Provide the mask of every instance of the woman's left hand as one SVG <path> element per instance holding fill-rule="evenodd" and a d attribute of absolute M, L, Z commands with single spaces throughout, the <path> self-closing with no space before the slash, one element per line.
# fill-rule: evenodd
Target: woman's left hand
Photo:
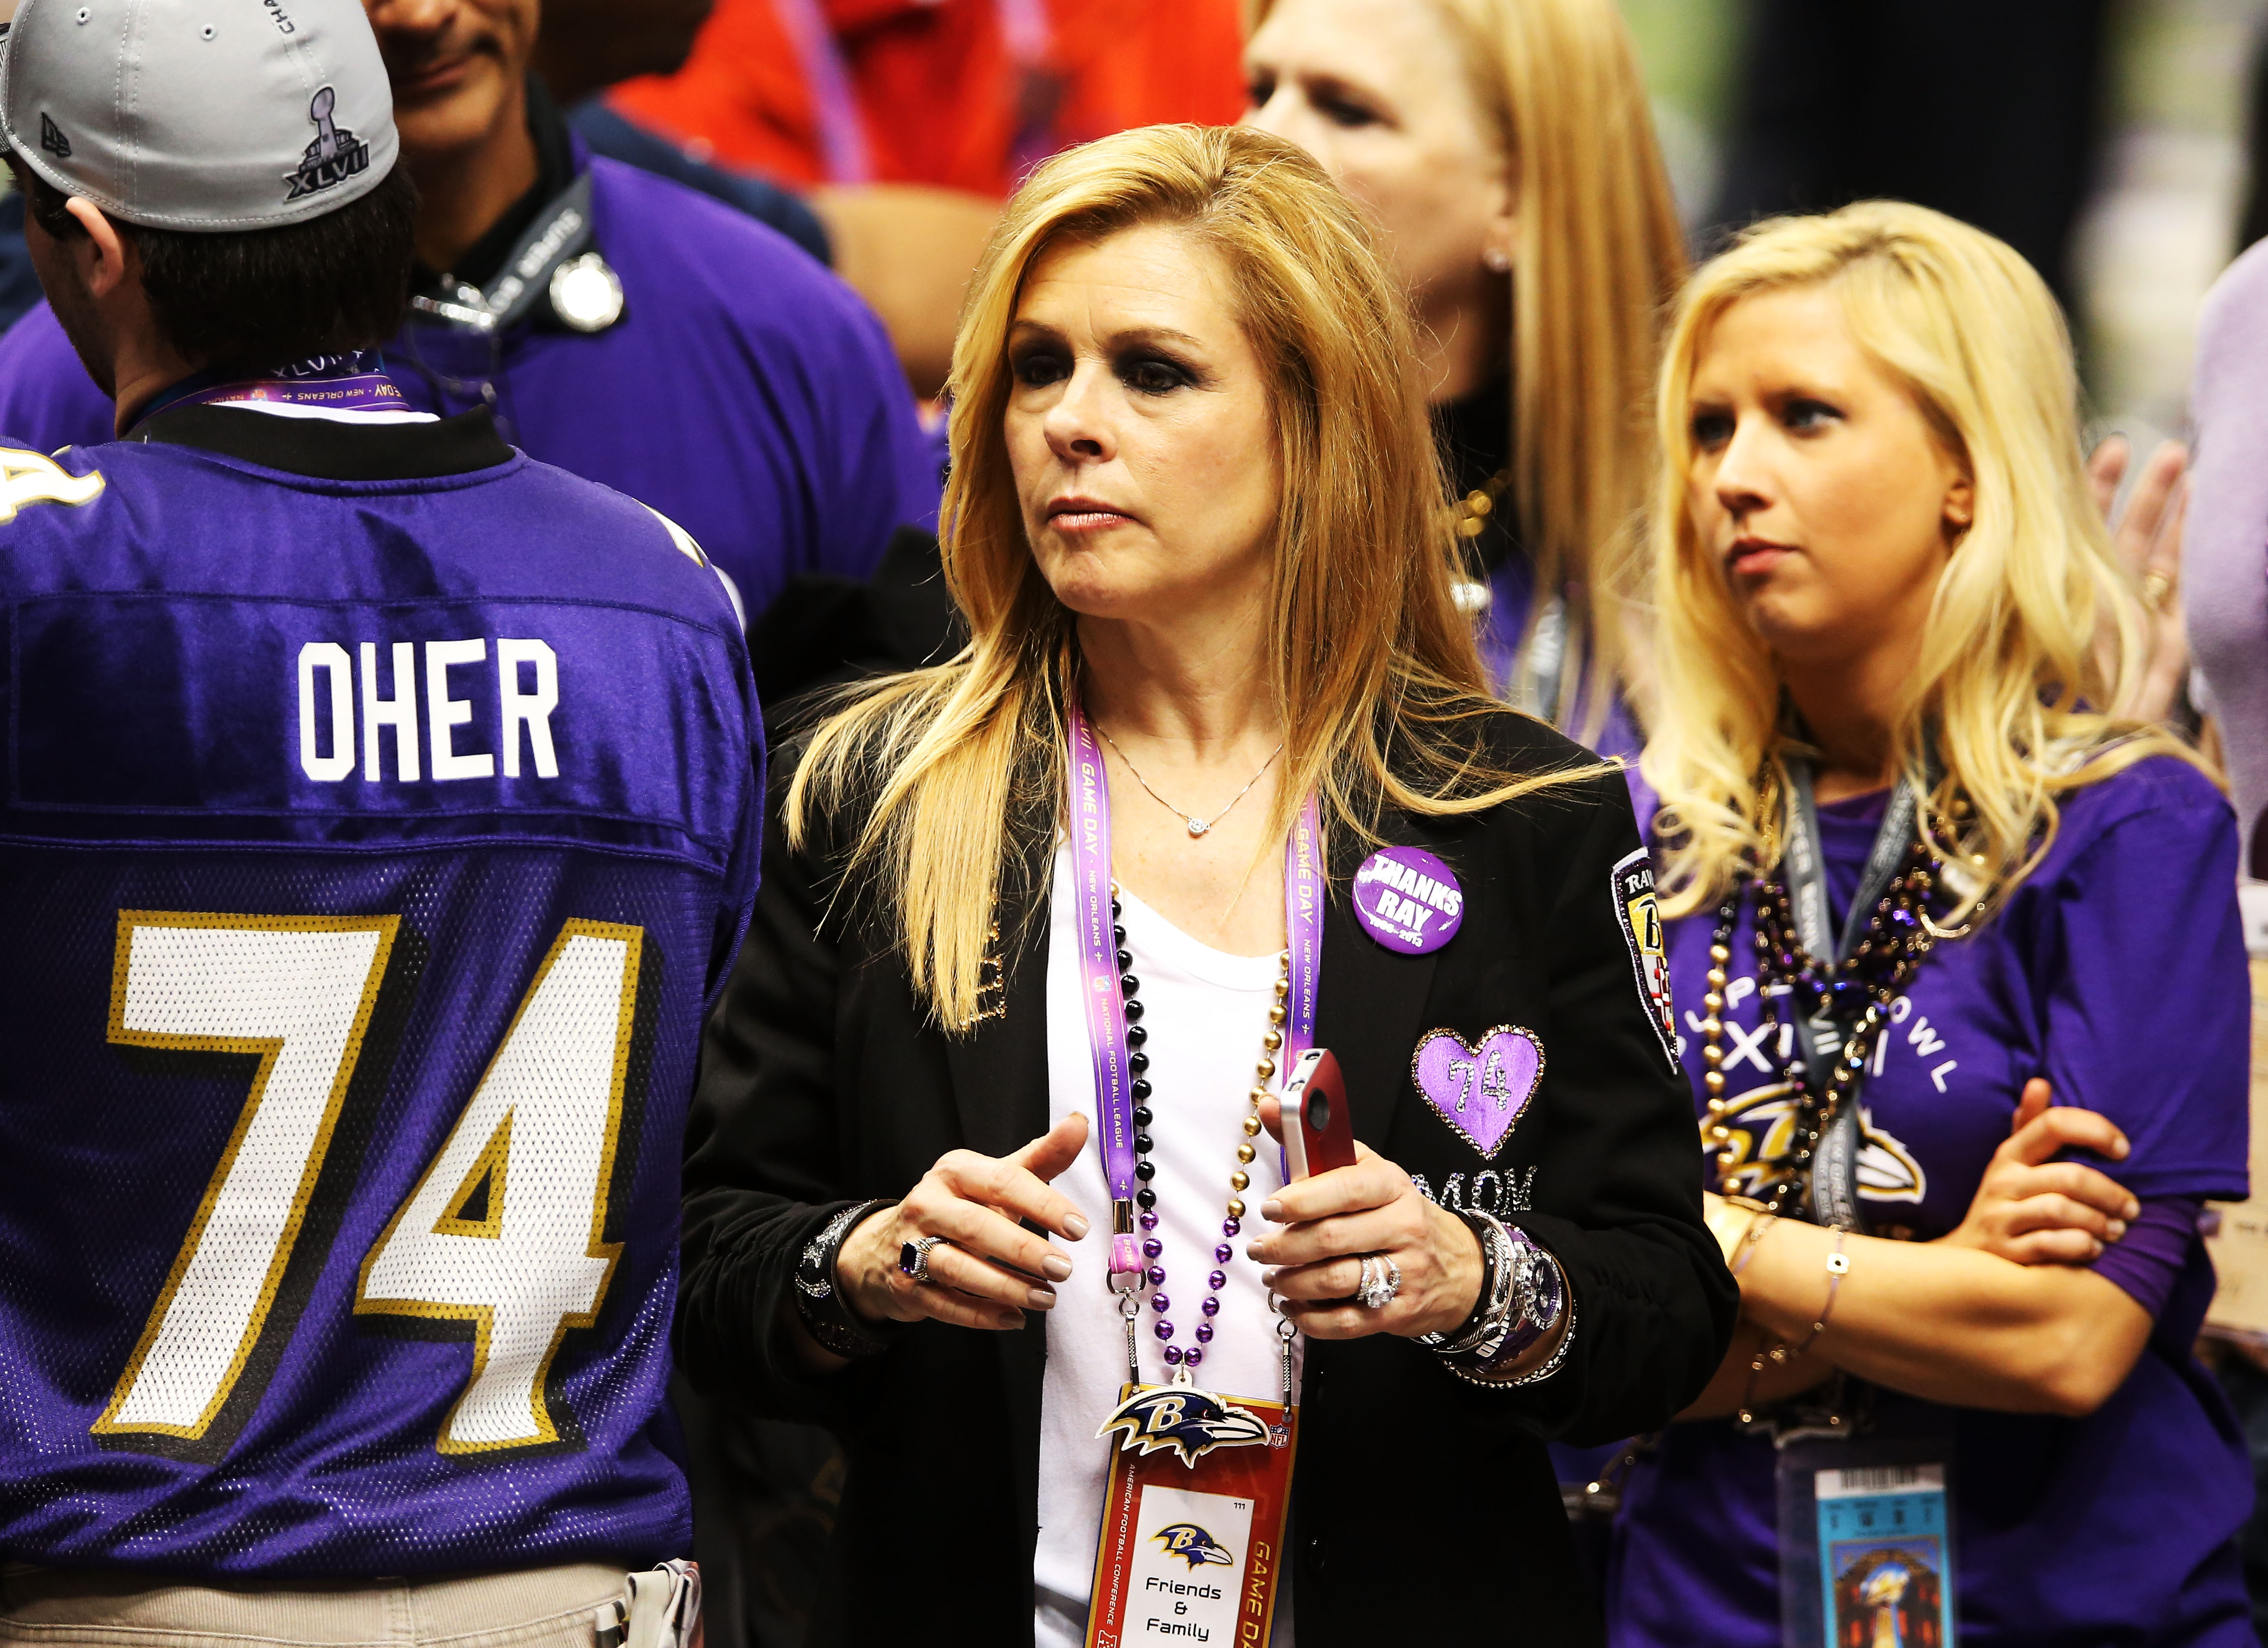
<path fill-rule="evenodd" d="M 1285 1226 L 1248 1245 L 1250 1258 L 1270 1268 L 1262 1279 L 1283 1301 L 1283 1313 L 1305 1334 L 1314 1338 L 1350 1339 L 1385 1333 L 1406 1337 L 1454 1329 L 1466 1321 L 1477 1303 L 1483 1268 L 1478 1242 L 1467 1225 L 1418 1193 L 1407 1172 L 1357 1142 L 1358 1163 L 1285 1186 L 1259 1209 L 1263 1219 Z M 1400 1269 L 1401 1284 L 1393 1300 L 1380 1309 L 1366 1308 L 1353 1298 L 1360 1283 L 1362 1257 L 1374 1254 L 1390 1258 Z M 1263 1118 L 1276 1131 L 1275 1100 L 1263 1103 Z"/>

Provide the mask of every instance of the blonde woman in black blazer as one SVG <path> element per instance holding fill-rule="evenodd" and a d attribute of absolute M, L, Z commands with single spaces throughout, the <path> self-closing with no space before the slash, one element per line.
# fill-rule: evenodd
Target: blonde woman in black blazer
<path fill-rule="evenodd" d="M 1145 1214 L 1227 1218 L 1213 1273 L 1174 1248 L 1173 1305 L 1152 1269 L 1145 1354 L 1214 1372 L 1276 1341 L 1262 1284 L 1300 1332 L 1300 1437 L 1291 1488 L 1292 1571 L 1275 1637 L 1314 1648 L 1455 1630 L 1550 1644 L 1594 1639 L 1543 1440 L 1606 1440 L 1661 1424 L 1697 1393 L 1727 1343 L 1736 1293 L 1704 1224 L 1690 1096 L 1675 1069 L 1646 868 L 1622 776 L 1545 726 L 1489 703 L 1469 629 L 1451 600 L 1451 539 L 1402 305 L 1357 214 L 1300 151 L 1259 133 L 1167 127 L 1123 135 L 1050 162 L 1012 202 L 974 286 L 958 349 L 946 574 L 974 639 L 951 665 L 880 682 L 785 754 L 757 916 L 711 1033 L 689 1149 L 680 1356 L 711 1395 L 835 1430 L 850 1463 L 812 1643 L 1078 1641 L 1087 1600 L 1062 1577 L 1094 1525 L 1065 1532 L 1064 1371 L 1092 1350 L 1114 1203 L 1081 1198 L 1094 1095 L 1065 1073 L 1085 1054 L 1068 932 L 1066 778 L 1107 768 L 1121 989 L 1139 1001 L 1179 953 L 1292 975 L 1287 840 L 1316 839 L 1325 878 L 1313 1041 L 1340 1061 L 1361 1160 L 1284 1185 L 1270 1148 L 1227 1155 L 1248 1073 L 1203 1093 L 1166 1073 L 1197 1069 L 1204 987 L 1152 1017 L 1158 1091 L 1139 1081 Z M 1282 1014 L 1254 1010 L 1249 1047 L 1264 1048 L 1244 1133 L 1273 1126 Z M 1381 886 L 1456 916 L 1447 943 L 1395 941 Z M 1208 1115 L 1227 1183 L 1193 1185 L 1169 1164 Z M 1374 856 L 1389 845 L 1433 855 L 1422 884 Z"/>

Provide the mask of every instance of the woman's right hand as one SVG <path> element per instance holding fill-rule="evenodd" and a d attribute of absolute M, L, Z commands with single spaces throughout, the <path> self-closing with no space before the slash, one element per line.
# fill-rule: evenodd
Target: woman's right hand
<path fill-rule="evenodd" d="M 1025 1309 L 1050 1309 L 1056 1299 L 1052 1285 L 1071 1276 L 1071 1262 L 1019 1222 L 1027 1220 L 1076 1242 L 1087 1234 L 1088 1222 L 1049 1182 L 1073 1162 L 1086 1144 L 1089 1124 L 1076 1112 L 1008 1158 L 994 1159 L 961 1149 L 941 1158 L 902 1201 L 862 1219 L 845 1240 L 837 1259 L 837 1277 L 855 1313 L 870 1321 L 912 1321 L 932 1318 L 963 1327 L 1009 1331 L 1023 1326 Z M 917 1284 L 899 1268 L 901 1246 L 925 1235 L 946 1238 L 929 1249 L 928 1284 Z"/>
<path fill-rule="evenodd" d="M 1974 1247 L 2018 1264 L 2087 1265 L 2122 1236 L 2139 1209 L 2134 1196 L 2106 1174 L 2079 1163 L 2050 1159 L 2066 1149 L 2082 1148 L 2115 1160 L 2128 1154 L 2129 1144 L 2116 1125 L 2098 1113 L 2073 1107 L 2051 1107 L 2050 1084 L 2037 1078 L 2028 1082 L 2012 1122 L 2010 1137 L 1995 1152 L 1962 1225 L 1941 1240 L 1948 1243 Z"/>

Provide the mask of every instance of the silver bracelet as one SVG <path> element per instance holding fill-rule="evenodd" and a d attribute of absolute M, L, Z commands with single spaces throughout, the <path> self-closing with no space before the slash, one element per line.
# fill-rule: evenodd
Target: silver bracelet
<path fill-rule="evenodd" d="M 1563 1363 L 1572 1335 L 1572 1299 L 1565 1270 L 1555 1256 L 1523 1232 L 1512 1231 L 1484 1213 L 1491 1247 L 1498 1249 L 1498 1274 L 1508 1281 L 1507 1299 L 1456 1341 L 1436 1350 L 1452 1371 L 1473 1382 L 1505 1386 L 1531 1383 L 1552 1373 Z M 1559 1328 L 1565 1317 L 1568 1331 L 1544 1365 L 1514 1379 L 1498 1374 L 1498 1365 L 1514 1362 Z"/>
<path fill-rule="evenodd" d="M 1444 1356 L 1471 1354 L 1493 1338 L 1498 1340 L 1511 1327 L 1519 1262 L 1517 1248 L 1506 1227 L 1491 1215 L 1473 1210 L 1462 1215 L 1480 1241 L 1484 1263 L 1483 1295 L 1471 1316 L 1460 1328 L 1444 1333 L 1418 1335 L 1416 1342 Z"/>

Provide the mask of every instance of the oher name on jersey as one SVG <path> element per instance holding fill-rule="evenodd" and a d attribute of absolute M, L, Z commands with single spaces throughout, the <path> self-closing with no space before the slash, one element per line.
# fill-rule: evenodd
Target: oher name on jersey
<path fill-rule="evenodd" d="M 0 621 L 8 627 L 6 792 L 0 809 L 0 1558 L 219 1578 L 381 1577 L 600 1560 L 637 1564 L 687 1550 L 688 1499 L 665 1409 L 682 1130 L 703 1012 L 735 948 L 755 882 L 761 755 L 745 646 L 726 591 L 688 541 L 637 504 L 514 455 L 488 433 L 488 459 L 440 472 L 326 480 L 165 438 L 63 454 L 0 453 Z"/>

